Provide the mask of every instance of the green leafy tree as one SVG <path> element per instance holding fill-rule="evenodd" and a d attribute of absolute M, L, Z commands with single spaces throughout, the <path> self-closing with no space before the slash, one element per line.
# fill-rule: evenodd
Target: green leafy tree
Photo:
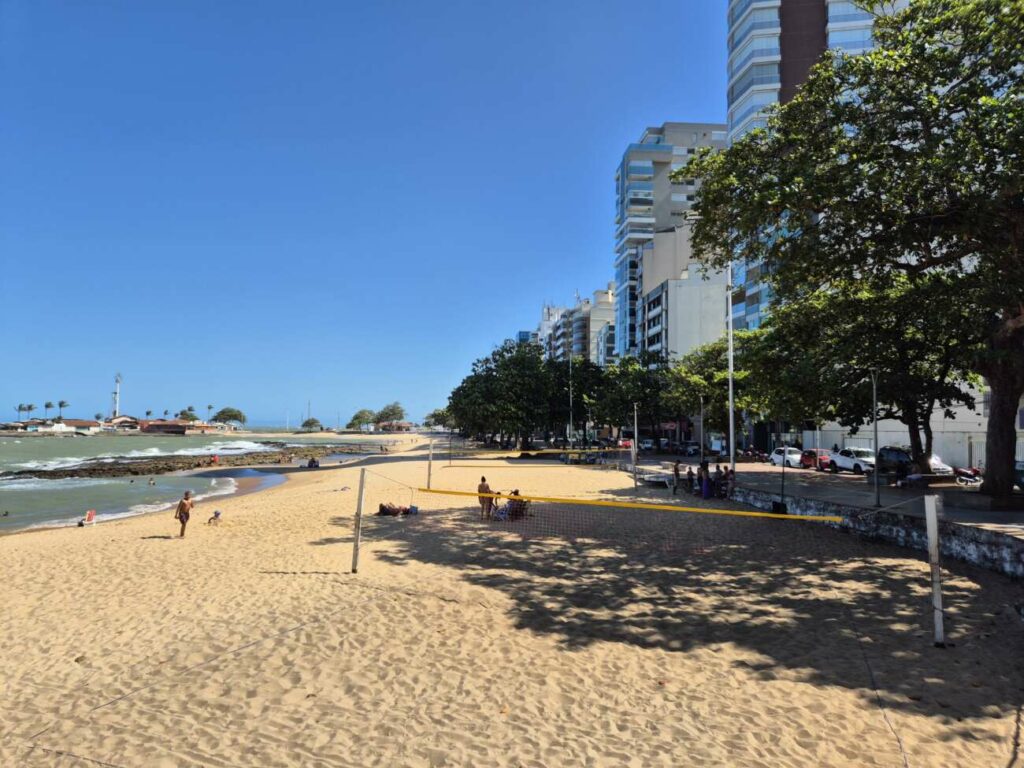
<path fill-rule="evenodd" d="M 57 405 L 59 412 L 59 418 L 63 418 L 63 409 L 70 407 L 70 403 L 64 400 L 59 400 Z"/>
<path fill-rule="evenodd" d="M 208 421 L 209 421 L 211 417 L 210 415 L 212 412 L 214 406 L 212 404 L 208 404 L 206 407 L 208 414 L 207 422 Z"/>
<path fill-rule="evenodd" d="M 44 402 L 44 418 L 48 418 L 48 411 L 56 406 L 53 402 L 48 400 Z"/>
<path fill-rule="evenodd" d="M 983 376 L 990 391 L 984 493 L 1000 496 L 1012 493 L 1016 414 L 1024 388 L 1024 193 L 1020 182 L 1024 175 L 1024 79 L 1021 74 L 1024 9 L 1020 0 L 915 0 L 906 11 L 875 20 L 875 49 L 859 57 L 834 54 L 814 68 L 799 94 L 770 120 L 767 130 L 752 132 L 722 153 L 700 155 L 684 172 L 700 181 L 692 242 L 696 253 L 718 267 L 731 256 L 762 263 L 778 303 L 800 305 L 836 283 L 870 279 L 876 286 L 901 276 L 909 281 L 911 291 L 940 277 L 948 287 L 937 313 L 919 318 L 932 340 L 946 332 L 948 313 L 969 308 L 973 323 L 960 340 L 972 353 L 971 370 Z M 919 362 L 916 354 L 909 360 L 887 360 L 882 377 Z"/>
<path fill-rule="evenodd" d="M 424 419 L 423 424 L 428 427 L 436 427 L 447 428 L 451 426 L 452 420 L 451 416 L 447 408 L 439 408 L 428 413 Z"/>
<path fill-rule="evenodd" d="M 390 422 L 396 422 L 404 420 L 405 416 L 405 410 L 397 401 L 384 406 L 380 411 L 378 411 L 375 415 L 373 420 L 375 424 L 380 424 Z"/>
<path fill-rule="evenodd" d="M 224 407 L 217 411 L 212 417 L 213 421 L 224 423 L 235 422 L 244 425 L 246 422 L 246 416 L 241 410 L 231 407 Z"/>
<path fill-rule="evenodd" d="M 672 411 L 694 418 L 700 416 L 703 397 L 704 430 L 727 432 L 729 424 L 728 371 L 728 340 L 724 337 L 693 350 L 674 364 L 668 372 L 664 399 Z M 734 420 L 737 430 L 742 428 L 744 411 L 752 418 L 763 411 L 764 404 L 756 399 L 749 385 L 750 374 L 744 365 L 744 355 L 760 331 L 735 331 L 734 336 L 734 368 L 733 372 Z M 744 441 L 737 435 L 737 445 Z"/>
<path fill-rule="evenodd" d="M 662 355 L 643 351 L 637 357 L 627 357 L 606 369 L 602 398 L 598 409 L 600 418 L 610 424 L 629 425 L 631 429 L 634 421 L 634 403 L 637 407 L 637 421 L 656 434 L 662 421 L 672 412 L 663 396 L 669 381 L 667 361 Z"/>
<path fill-rule="evenodd" d="M 972 351 L 958 341 L 973 321 L 969 306 L 956 312 L 940 306 L 945 299 L 946 286 L 912 282 L 897 276 L 889 284 L 874 286 L 867 280 L 833 283 L 827 293 L 821 292 L 796 305 L 783 305 L 770 317 L 765 331 L 743 357 L 751 375 L 751 385 L 771 413 L 819 423 L 829 418 L 855 430 L 873 420 L 871 372 L 877 371 L 879 419 L 894 419 L 906 425 L 912 456 L 922 466 L 927 466 L 933 445 L 931 414 L 938 409 L 951 419 L 958 404 L 972 408 L 975 402 L 968 385 L 977 379 L 968 371 Z M 934 336 L 927 318 L 942 312 L 949 323 L 941 336 Z"/>
<path fill-rule="evenodd" d="M 518 438 L 525 448 L 533 431 L 545 424 L 547 416 L 547 399 L 549 383 L 540 346 L 533 343 L 518 343 L 509 341 L 494 350 L 490 356 L 475 361 L 472 372 L 455 389 L 449 399 L 448 409 L 455 425 L 466 434 L 475 434 L 487 437 L 499 434 Z"/>
<path fill-rule="evenodd" d="M 573 409 L 572 407 L 573 431 L 579 430 L 588 418 L 588 412 L 591 419 L 596 418 L 605 423 L 602 417 L 604 413 L 599 406 L 605 395 L 605 371 L 592 362 L 581 358 L 574 358 L 571 369 Z M 570 418 L 570 368 L 568 360 L 547 360 L 544 364 L 547 379 L 548 415 L 547 426 L 549 431 L 555 431 L 563 434 Z"/>
<path fill-rule="evenodd" d="M 193 421 L 197 421 L 198 417 L 191 405 L 187 407 L 187 408 L 179 412 L 177 416 L 179 419 L 191 422 Z"/>
<path fill-rule="evenodd" d="M 316 431 L 322 428 L 321 422 L 317 418 L 311 417 L 302 422 L 301 428 L 305 430 Z"/>
<path fill-rule="evenodd" d="M 374 423 L 376 415 L 374 411 L 367 409 L 359 409 L 352 417 L 346 426 L 347 429 L 354 430 L 360 430 L 367 425 Z"/>

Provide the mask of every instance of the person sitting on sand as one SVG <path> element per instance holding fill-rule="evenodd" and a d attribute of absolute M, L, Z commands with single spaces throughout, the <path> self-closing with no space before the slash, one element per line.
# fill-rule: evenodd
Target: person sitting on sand
<path fill-rule="evenodd" d="M 175 519 L 179 521 L 181 525 L 180 536 L 182 539 L 185 535 L 186 525 L 189 520 L 191 511 L 194 509 L 194 502 L 192 499 L 192 492 L 187 489 L 178 504 L 175 513 Z"/>
<path fill-rule="evenodd" d="M 481 519 L 489 519 L 493 503 L 493 499 L 489 496 L 480 495 L 478 498 L 481 510 Z M 477 490 L 478 494 L 489 494 L 493 493 L 487 482 L 486 477 L 482 477 Z"/>
<path fill-rule="evenodd" d="M 519 497 L 520 493 L 518 489 L 513 489 L 509 495 L 516 498 L 509 498 L 506 508 L 507 516 L 509 520 L 513 520 L 522 518 L 526 516 L 526 512 L 527 502 Z"/>
<path fill-rule="evenodd" d="M 207 524 L 219 525 L 221 521 L 221 514 L 222 514 L 220 510 L 215 510 L 212 516 L 208 519 Z"/>

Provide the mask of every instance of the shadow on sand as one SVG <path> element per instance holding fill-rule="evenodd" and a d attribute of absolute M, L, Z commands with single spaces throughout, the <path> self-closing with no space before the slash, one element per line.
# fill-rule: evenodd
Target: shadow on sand
<path fill-rule="evenodd" d="M 874 543 L 812 523 L 627 510 L 633 537 L 579 520 L 556 508 L 536 510 L 537 518 L 516 523 L 484 523 L 465 508 L 426 513 L 408 520 L 370 516 L 364 523 L 365 541 L 389 542 L 364 554 L 397 567 L 416 562 L 455 569 L 468 583 L 501 591 L 513 600 L 513 617 L 517 628 L 556 636 L 569 650 L 604 641 L 675 653 L 732 643 L 761 656 L 757 663 L 736 663 L 767 679 L 785 678 L 822 686 L 841 686 L 874 698 L 873 685 L 886 707 L 948 719 L 954 739 L 957 719 L 991 714 L 993 705 L 1005 714 L 1017 710 L 1024 695 L 1024 625 L 1014 606 L 1024 601 L 1021 585 L 989 572 L 960 564 L 949 564 L 944 587 L 947 633 L 955 646 L 944 649 L 933 648 L 927 569 L 914 552 Z M 353 537 L 348 532 L 310 543 L 321 546 L 348 545 Z M 352 518 L 335 518 L 333 524 L 350 528 Z"/>

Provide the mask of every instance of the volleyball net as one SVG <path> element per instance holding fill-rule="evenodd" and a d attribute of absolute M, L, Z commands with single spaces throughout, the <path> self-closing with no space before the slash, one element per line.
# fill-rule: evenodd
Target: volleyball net
<path fill-rule="evenodd" d="M 416 537 L 433 536 L 445 539 L 453 552 L 461 548 L 468 550 L 499 537 L 532 542 L 567 543 L 577 548 L 613 546 L 627 551 L 668 554 L 705 554 L 726 548 L 747 546 L 755 539 L 768 548 L 784 541 L 787 547 L 803 545 L 805 552 L 814 549 L 824 523 L 839 526 L 844 518 L 832 516 L 800 516 L 748 510 L 727 501 L 716 501 L 714 506 L 703 506 L 693 497 L 669 497 L 679 503 L 640 500 L 626 490 L 620 498 L 586 499 L 536 495 L 514 491 L 485 493 L 456 489 L 416 487 L 368 469 L 362 472 L 359 504 L 353 531 L 353 573 L 358 571 L 360 546 L 390 538 L 405 539 L 404 528 L 415 532 Z"/>

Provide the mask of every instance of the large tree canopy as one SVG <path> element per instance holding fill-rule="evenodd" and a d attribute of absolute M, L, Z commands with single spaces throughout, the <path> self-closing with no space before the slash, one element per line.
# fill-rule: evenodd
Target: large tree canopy
<path fill-rule="evenodd" d="M 374 415 L 373 422 L 377 424 L 402 421 L 405 417 L 405 411 L 399 402 L 394 402 L 386 405 Z"/>
<path fill-rule="evenodd" d="M 375 412 L 368 409 L 360 409 L 354 414 L 346 425 L 346 429 L 353 430 L 360 430 L 365 426 L 374 423 Z"/>
<path fill-rule="evenodd" d="M 820 302 L 838 285 L 864 281 L 873 288 L 901 279 L 912 294 L 926 284 L 939 293 L 910 325 L 930 329 L 922 349 L 949 332 L 953 319 L 973 371 L 984 376 L 990 391 L 985 492 L 1004 496 L 1012 491 L 1016 416 L 1024 382 L 1024 0 L 915 0 L 907 10 L 875 20 L 875 49 L 859 57 L 836 53 L 814 68 L 796 98 L 773 115 L 766 130 L 752 132 L 722 153 L 700 155 L 684 172 L 700 180 L 693 237 L 695 252 L 717 267 L 734 257 L 762 263 L 780 305 Z M 883 374 L 901 375 L 921 358 L 886 360 Z M 970 317 L 966 328 L 958 323 L 963 312 Z"/>
<path fill-rule="evenodd" d="M 244 425 L 246 422 L 246 416 L 241 410 L 231 407 L 226 407 L 219 410 L 212 416 L 212 420 L 223 423 L 232 422 L 236 422 Z"/>

